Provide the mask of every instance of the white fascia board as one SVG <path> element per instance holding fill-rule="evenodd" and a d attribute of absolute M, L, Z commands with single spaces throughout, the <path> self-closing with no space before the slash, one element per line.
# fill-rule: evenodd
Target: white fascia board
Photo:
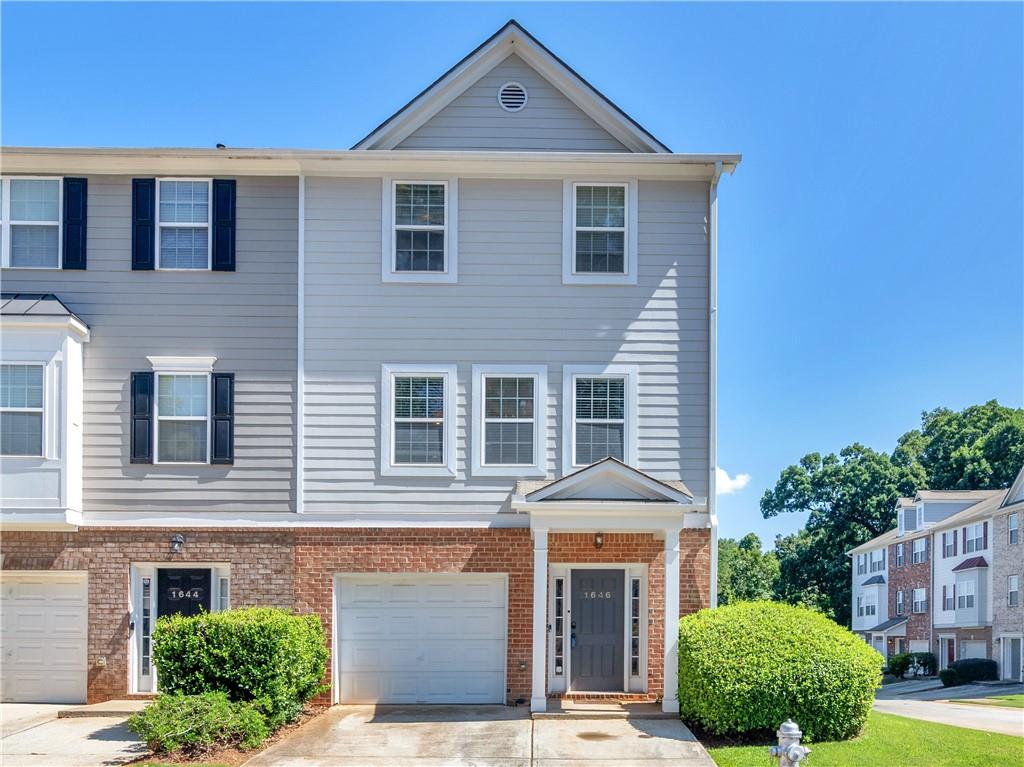
<path fill-rule="evenodd" d="M 155 372 L 172 373 L 212 373 L 217 358 L 213 356 L 148 356 L 147 358 Z"/>
<path fill-rule="evenodd" d="M 529 517 L 524 514 L 506 513 L 410 512 L 399 514 L 361 513 L 330 513 L 306 511 L 300 515 L 289 512 L 239 514 L 228 512 L 184 512 L 169 514 L 150 512 L 87 512 L 79 524 L 84 527 L 125 527 L 170 528 L 294 529 L 299 528 L 397 528 L 406 529 L 459 528 L 525 528 L 529 526 Z"/>
<path fill-rule="evenodd" d="M 475 150 L 461 151 L 403 150 L 394 152 L 374 150 L 322 150 L 254 149 L 222 150 L 190 149 L 65 149 L 2 147 L 5 173 L 102 175 L 211 176 L 221 175 L 294 176 L 304 175 L 361 177 L 378 175 L 419 173 L 489 178 L 560 178 L 585 172 L 589 174 L 627 175 L 655 179 L 711 180 L 719 162 L 724 172 L 732 173 L 741 161 L 739 153 L 632 153 Z"/>

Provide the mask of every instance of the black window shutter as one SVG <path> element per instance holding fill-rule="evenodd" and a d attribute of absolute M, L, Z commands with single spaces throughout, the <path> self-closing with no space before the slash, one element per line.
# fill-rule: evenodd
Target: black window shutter
<path fill-rule="evenodd" d="M 63 200 L 63 270 L 86 270 L 87 201 L 87 178 L 65 178 Z"/>
<path fill-rule="evenodd" d="M 212 270 L 221 271 L 235 271 L 235 230 L 236 184 L 235 180 L 215 179 L 213 183 L 213 197 Z"/>
<path fill-rule="evenodd" d="M 156 210 L 156 179 L 132 179 L 132 270 L 153 270 L 155 266 Z"/>
<path fill-rule="evenodd" d="M 131 448 L 130 463 L 153 463 L 153 420 L 154 372 L 132 372 L 131 377 Z"/>
<path fill-rule="evenodd" d="M 211 377 L 212 423 L 211 464 L 233 464 L 234 380 L 234 373 L 213 373 Z"/>

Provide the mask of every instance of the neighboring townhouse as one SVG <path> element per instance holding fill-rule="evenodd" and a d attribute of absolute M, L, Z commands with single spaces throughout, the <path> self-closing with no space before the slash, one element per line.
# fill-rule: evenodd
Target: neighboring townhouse
<path fill-rule="evenodd" d="M 162 615 L 267 603 L 320 614 L 331 641 L 330 700 L 338 703 L 529 703 L 536 712 L 554 695 L 633 697 L 676 711 L 677 617 L 715 603 L 716 533 L 714 509 L 717 183 L 740 163 L 737 155 L 675 155 L 517 24 L 510 22 L 349 151 L 4 149 L 3 212 L 3 453 L 3 643 L 16 659 L 3 665 L 4 700 L 99 700 L 153 692 L 157 684 L 151 656 L 153 622 Z"/>
<path fill-rule="evenodd" d="M 934 601 L 933 569 L 934 549 L 932 530 L 942 521 L 1001 491 L 943 491 L 919 490 L 913 498 L 900 498 L 895 506 L 897 527 L 847 552 L 852 560 L 852 630 L 887 658 L 896 653 L 933 651 L 932 632 Z"/>
<path fill-rule="evenodd" d="M 993 593 L 993 649 L 991 657 L 999 663 L 1001 678 L 1024 681 L 1024 608 L 1022 604 L 1024 584 L 1024 547 L 1021 528 L 1024 523 L 1024 468 L 1023 466 L 993 519 L 992 551 Z"/>
<path fill-rule="evenodd" d="M 933 646 L 940 670 L 959 658 L 991 658 L 994 593 L 992 572 L 994 517 L 1006 495 L 1007 490 L 989 491 L 988 496 L 937 524 L 932 531 L 932 545 L 934 549 L 933 586 L 935 601 L 933 612 Z"/>

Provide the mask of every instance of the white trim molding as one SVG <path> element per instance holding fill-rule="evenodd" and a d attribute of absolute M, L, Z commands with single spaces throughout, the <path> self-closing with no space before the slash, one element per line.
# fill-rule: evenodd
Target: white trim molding
<path fill-rule="evenodd" d="M 638 283 L 638 182 L 637 178 L 617 179 L 590 179 L 582 178 L 563 178 L 562 284 L 573 285 L 633 285 Z M 624 273 L 577 272 L 575 263 L 576 237 L 576 189 L 581 186 L 620 186 L 625 188 L 625 217 L 623 230 L 624 238 Z M 607 231 L 620 231 L 616 228 Z"/>
<path fill-rule="evenodd" d="M 547 367 L 543 365 L 472 365 L 472 381 L 473 393 L 471 437 L 472 473 L 477 476 L 547 477 L 548 461 L 547 445 L 548 425 L 548 396 Z M 534 383 L 533 418 L 533 437 L 534 459 L 533 464 L 517 465 L 489 465 L 485 463 L 485 382 L 486 378 L 531 378 Z"/>
<path fill-rule="evenodd" d="M 218 357 L 210 356 L 197 356 L 193 357 L 175 356 L 146 356 L 155 373 L 190 373 L 194 374 L 205 373 L 211 373 Z"/>
<path fill-rule="evenodd" d="M 622 462 L 635 467 L 637 463 L 637 440 L 639 413 L 638 392 L 639 366 L 630 364 L 609 364 L 607 365 L 564 365 L 562 373 L 563 380 L 562 417 L 563 432 L 562 445 L 562 471 L 566 474 L 589 465 L 575 462 L 575 381 L 576 377 L 595 378 L 625 378 L 624 437 L 624 452 Z"/>
<path fill-rule="evenodd" d="M 0 180 L 0 258 L 0 267 L 12 269 L 54 271 L 63 269 L 63 250 L 64 176 L 23 175 L 11 177 L 7 175 Z M 11 225 L 28 226 L 57 227 L 57 262 L 55 266 L 15 266 L 11 264 Z M 56 181 L 58 190 L 56 220 L 20 220 L 12 222 L 10 213 L 11 197 L 11 184 L 12 180 L 23 181 Z"/>
<path fill-rule="evenodd" d="M 156 182 L 155 231 L 155 269 L 162 271 L 210 271 L 212 267 L 213 211 L 213 177 L 157 177 Z M 207 220 L 203 222 L 165 222 L 160 219 L 162 186 L 168 182 L 177 182 L 201 184 L 205 183 L 207 187 Z M 166 267 L 161 265 L 161 246 L 162 240 L 161 233 L 164 228 L 197 229 L 206 229 L 206 267 Z"/>
<path fill-rule="evenodd" d="M 454 176 L 443 177 L 431 176 L 396 177 L 386 176 L 382 177 L 381 282 L 419 283 L 458 283 L 458 178 Z M 417 184 L 439 184 L 445 187 L 444 227 L 418 227 L 430 230 L 441 230 L 444 234 L 444 248 L 445 270 L 438 272 L 416 271 L 396 271 L 396 225 L 394 221 L 395 186 L 406 183 Z"/>
<path fill-rule="evenodd" d="M 454 477 L 456 473 L 457 365 L 453 364 L 428 365 L 424 364 L 383 364 L 381 377 L 380 472 L 382 476 Z M 394 464 L 393 460 L 394 440 L 394 379 L 399 376 L 427 376 L 442 377 L 444 382 L 443 403 L 443 463 L 434 465 Z"/>

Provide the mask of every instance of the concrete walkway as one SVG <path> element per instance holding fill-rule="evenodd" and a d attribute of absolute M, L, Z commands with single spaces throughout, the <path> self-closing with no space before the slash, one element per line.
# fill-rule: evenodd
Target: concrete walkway
<path fill-rule="evenodd" d="M 5 767 L 92 767 L 123 764 L 146 754 L 148 749 L 125 727 L 123 718 L 76 718 L 58 719 L 58 711 L 67 706 L 0 703 L 0 718 L 3 722 L 3 731 L 0 740 L 0 763 Z"/>
<path fill-rule="evenodd" d="M 246 767 L 470 767 L 633 767 L 663 765 L 677 767 L 714 767 L 710 757 L 685 726 L 676 719 L 531 719 L 527 709 L 496 706 L 336 706 L 246 763 Z"/>

